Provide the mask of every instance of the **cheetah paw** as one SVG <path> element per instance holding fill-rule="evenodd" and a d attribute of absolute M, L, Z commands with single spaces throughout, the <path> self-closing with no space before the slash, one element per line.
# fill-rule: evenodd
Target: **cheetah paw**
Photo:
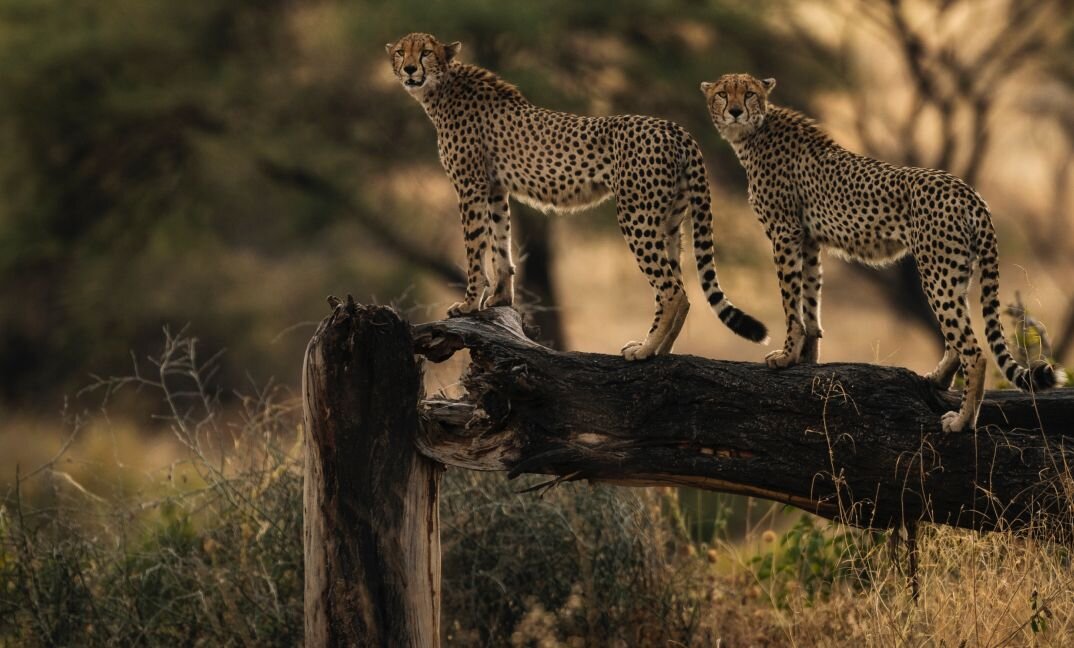
<path fill-rule="evenodd" d="M 967 420 L 963 417 L 961 417 L 960 413 L 955 411 L 945 412 L 941 417 L 942 428 L 945 433 L 960 432 L 964 430 L 967 426 Z"/>
<path fill-rule="evenodd" d="M 629 361 L 643 360 L 653 355 L 653 349 L 647 348 L 643 343 L 635 341 L 630 341 L 622 347 L 621 352 L 624 358 Z"/>
<path fill-rule="evenodd" d="M 768 367 L 773 368 L 785 368 L 797 363 L 797 359 L 791 354 L 784 349 L 779 349 L 766 354 L 765 361 Z"/>
<path fill-rule="evenodd" d="M 479 310 L 479 306 L 474 302 L 469 302 L 463 301 L 461 302 L 457 302 L 450 307 L 447 312 L 449 317 L 457 317 L 469 314 Z"/>

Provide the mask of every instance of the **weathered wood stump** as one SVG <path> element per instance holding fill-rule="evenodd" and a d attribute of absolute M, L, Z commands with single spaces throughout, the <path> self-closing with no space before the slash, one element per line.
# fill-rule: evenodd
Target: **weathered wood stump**
<path fill-rule="evenodd" d="M 309 648 L 329 646 L 439 646 L 440 557 L 438 503 L 440 465 L 418 454 L 414 443 L 419 430 L 418 401 L 422 393 L 421 370 L 414 356 L 410 328 L 390 308 L 357 306 L 349 297 L 346 304 L 334 300 L 334 313 L 322 322 L 307 347 L 303 375 L 305 427 L 304 535 L 305 575 L 305 645 Z"/>

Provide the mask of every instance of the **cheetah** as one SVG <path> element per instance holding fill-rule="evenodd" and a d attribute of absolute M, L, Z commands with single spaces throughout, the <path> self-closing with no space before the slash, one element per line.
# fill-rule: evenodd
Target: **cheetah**
<path fill-rule="evenodd" d="M 777 81 L 732 73 L 701 85 L 712 120 L 722 137 L 730 143 L 748 175 L 749 200 L 772 243 L 787 324 L 786 344 L 765 358 L 771 368 L 817 361 L 822 333 L 819 314 L 821 283 L 820 249 L 870 264 L 882 266 L 910 252 L 917 262 L 926 295 L 942 329 L 945 342 L 944 358 L 927 377 L 941 389 L 948 389 L 960 367 L 966 379 L 960 410 L 942 415 L 942 430 L 952 433 L 975 427 L 984 385 L 985 362 L 971 327 L 967 296 L 974 264 L 979 268 L 987 340 L 1005 378 L 1022 390 L 1050 388 L 1062 382 L 1063 375 L 1044 362 L 1029 369 L 1019 366 L 1007 348 L 998 312 L 998 249 L 989 209 L 979 194 L 959 178 L 939 170 L 897 166 L 852 153 L 839 146 L 803 114 L 767 102 Z"/>
<path fill-rule="evenodd" d="M 764 325 L 731 304 L 717 283 L 707 176 L 699 146 L 687 132 L 672 122 L 645 116 L 585 117 L 533 106 L 517 89 L 488 70 L 456 60 L 462 45 L 457 42 L 444 44 L 429 34 L 413 33 L 385 46 L 395 75 L 409 94 L 421 104 L 436 129 L 440 160 L 458 195 L 467 261 L 467 282 L 464 299 L 449 308 L 449 316 L 459 316 L 489 307 L 513 304 L 513 266 L 511 253 L 509 196 L 547 212 L 570 212 L 593 206 L 614 195 L 619 226 L 656 296 L 655 318 L 643 342 L 628 342 L 621 351 L 626 360 L 639 360 L 670 351 L 689 310 L 681 273 L 681 225 L 687 212 L 691 215 L 696 264 L 708 301 L 722 322 L 735 333 L 757 343 L 768 339 Z M 485 256 L 491 257 L 489 273 L 485 271 Z"/>

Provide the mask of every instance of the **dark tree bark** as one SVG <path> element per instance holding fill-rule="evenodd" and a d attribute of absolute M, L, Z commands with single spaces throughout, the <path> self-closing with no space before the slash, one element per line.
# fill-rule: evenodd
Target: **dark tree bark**
<path fill-rule="evenodd" d="M 1074 348 L 1074 299 L 1071 299 L 1069 304 L 1060 329 L 1055 339 L 1054 352 L 1056 360 L 1060 362 L 1069 361 L 1074 361 L 1071 357 L 1071 353 Z"/>
<path fill-rule="evenodd" d="M 879 289 L 895 314 L 908 321 L 916 323 L 929 333 L 934 342 L 938 357 L 944 352 L 944 340 L 936 316 L 932 310 L 924 293 L 915 259 L 909 255 L 882 269 L 855 262 L 849 262 L 852 269 L 856 274 L 872 283 Z"/>
<path fill-rule="evenodd" d="M 548 216 L 516 203 L 512 208 L 512 220 L 514 224 L 520 249 L 522 253 L 520 281 L 516 283 L 516 290 L 523 299 L 519 300 L 529 311 L 532 320 L 539 330 L 539 339 L 548 346 L 557 349 L 566 349 L 566 343 L 553 275 L 554 256 L 551 241 L 551 222 Z"/>
<path fill-rule="evenodd" d="M 826 364 L 771 371 L 762 364 L 718 361 L 674 354 L 632 364 L 617 356 L 555 352 L 526 338 L 516 312 L 502 307 L 470 317 L 415 326 L 417 351 L 438 362 L 465 347 L 473 362 L 463 381 L 468 393 L 461 401 L 429 400 L 422 402 L 423 433 L 417 441 L 422 452 L 440 462 L 472 469 L 555 475 L 556 480 L 592 479 L 628 485 L 688 485 L 784 502 L 825 517 L 861 527 L 890 528 L 925 521 L 981 530 L 1008 529 L 1070 539 L 1073 495 L 1069 467 L 1074 461 L 1074 393 L 1061 391 L 1035 395 L 1016 392 L 988 392 L 976 433 L 943 434 L 939 415 L 957 407 L 959 395 L 937 392 L 926 380 L 904 369 L 860 364 Z"/>
<path fill-rule="evenodd" d="M 346 305 L 331 299 L 335 312 L 321 323 L 306 350 L 303 378 L 303 394 L 306 431 L 304 485 L 305 645 L 310 648 L 328 646 L 439 646 L 440 567 L 438 495 L 441 466 L 418 454 L 414 446 L 419 427 L 418 400 L 422 394 L 421 371 L 414 356 L 410 328 L 390 308 L 356 306 L 349 297 Z"/>

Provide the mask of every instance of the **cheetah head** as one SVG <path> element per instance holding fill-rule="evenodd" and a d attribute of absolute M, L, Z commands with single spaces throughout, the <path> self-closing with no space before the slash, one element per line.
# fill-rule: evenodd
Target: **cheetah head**
<path fill-rule="evenodd" d="M 712 82 L 702 82 L 701 91 L 705 95 L 711 119 L 719 132 L 730 141 L 737 141 L 749 135 L 763 123 L 768 107 L 768 95 L 775 88 L 776 80 L 771 78 L 759 80 L 747 74 L 727 74 Z"/>
<path fill-rule="evenodd" d="M 440 82 L 461 48 L 461 44 L 457 42 L 442 44 L 432 35 L 421 33 L 412 33 L 402 37 L 396 43 L 386 43 L 386 49 L 391 61 L 394 73 L 410 94 L 423 93 Z"/>

